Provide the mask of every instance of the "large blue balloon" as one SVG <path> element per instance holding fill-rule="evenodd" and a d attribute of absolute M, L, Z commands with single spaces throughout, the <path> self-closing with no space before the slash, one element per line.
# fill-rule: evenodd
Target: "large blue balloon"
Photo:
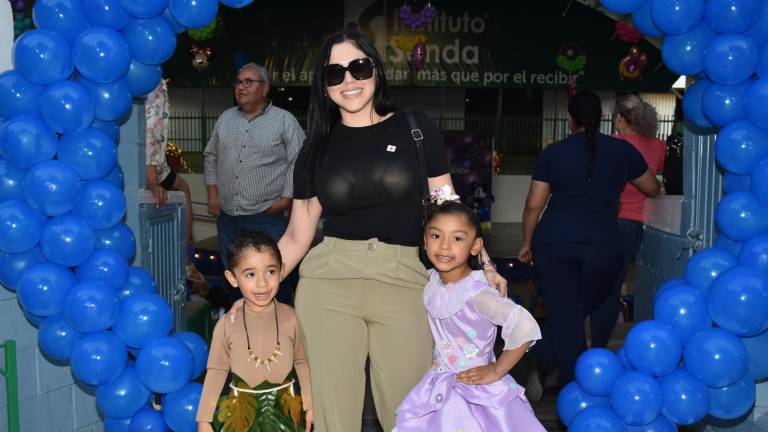
<path fill-rule="evenodd" d="M 741 337 L 747 337 L 754 336 L 768 329 L 768 275 L 763 270 L 753 267 L 739 266 L 726 271 L 714 281 L 709 293 L 709 311 L 712 318 L 717 325 Z"/>
<path fill-rule="evenodd" d="M 118 298 L 121 301 L 138 294 L 155 294 L 157 290 L 155 281 L 153 277 L 143 269 L 139 267 L 131 267 L 129 270 L 128 280 L 122 289 L 117 292 Z"/>
<path fill-rule="evenodd" d="M 154 340 L 168 335 L 173 325 L 173 318 L 171 309 L 167 302 L 156 294 L 138 293 L 122 301 L 117 319 L 112 330 L 131 348 L 141 348 Z"/>
<path fill-rule="evenodd" d="M 746 348 L 739 338 L 727 331 L 719 328 L 710 328 L 697 333 L 690 337 L 684 349 L 684 361 L 686 369 L 696 378 L 708 387 L 719 388 L 729 386 L 737 382 L 747 372 L 748 362 Z"/>
<path fill-rule="evenodd" d="M 710 128 L 713 126 L 706 117 L 703 110 L 703 97 L 711 82 L 704 78 L 700 78 L 691 86 L 687 89 L 683 99 L 683 110 L 686 120 L 698 128 Z"/>
<path fill-rule="evenodd" d="M 561 390 L 557 397 L 557 414 L 561 421 L 568 427 L 578 414 L 587 409 L 594 406 L 600 406 L 609 407 L 609 399 L 604 397 L 599 397 L 591 395 L 581 389 L 576 381 L 572 381 Z"/>
<path fill-rule="evenodd" d="M 686 283 L 684 279 L 680 277 L 675 277 L 665 282 L 656 289 L 654 293 L 654 303 L 662 293 L 675 286 L 681 285 L 685 285 Z"/>
<path fill-rule="evenodd" d="M 61 81 L 49 86 L 43 93 L 40 100 L 40 106 L 41 116 L 54 131 L 64 134 L 80 131 L 88 127 L 94 121 L 95 109 L 94 100 L 89 91 L 76 81 Z"/>
<path fill-rule="evenodd" d="M 39 327 L 38 332 L 38 341 L 41 351 L 47 356 L 55 360 L 64 361 L 70 358 L 76 342 L 82 335 L 68 324 L 62 314 L 60 314 L 46 318 Z"/>
<path fill-rule="evenodd" d="M 91 25 L 110 28 L 118 31 L 124 28 L 130 20 L 130 16 L 119 4 L 118 0 L 83 0 L 83 11 L 86 19 Z"/>
<path fill-rule="evenodd" d="M 636 370 L 652 376 L 661 376 L 675 369 L 679 362 L 682 354 L 682 347 L 680 339 L 675 333 L 672 327 L 664 322 L 653 320 L 648 320 L 635 325 L 627 335 L 624 348 L 630 363 Z"/>
<path fill-rule="evenodd" d="M 723 189 L 725 193 L 730 193 L 740 191 L 747 192 L 751 190 L 751 176 L 747 175 L 743 175 L 735 174 L 729 172 L 725 172 L 723 176 L 722 181 Z"/>
<path fill-rule="evenodd" d="M 705 10 L 705 0 L 649 0 L 651 3 L 651 16 L 654 23 L 659 30 L 667 35 L 676 35 L 685 33 L 691 30 L 702 20 Z"/>
<path fill-rule="evenodd" d="M 757 75 L 761 79 L 768 78 L 768 48 L 764 44 L 760 50 L 760 54 L 758 64 L 756 70 Z"/>
<path fill-rule="evenodd" d="M 37 245 L 41 234 L 44 227 L 47 222 L 47 218 L 30 207 L 26 202 L 14 199 L 0 202 L 0 251 L 15 253 L 23 252 L 33 248 Z"/>
<path fill-rule="evenodd" d="M 624 347 L 621 347 L 616 353 L 617 356 L 621 362 L 625 372 L 627 371 L 631 371 L 635 370 L 633 366 L 631 364 L 627 356 L 626 351 Z"/>
<path fill-rule="evenodd" d="M 97 280 L 102 282 L 109 286 L 116 291 L 123 287 L 128 277 L 128 263 L 119 253 L 109 249 L 97 249 L 82 263 L 76 268 L 76 275 L 79 281 L 90 280 Z"/>
<path fill-rule="evenodd" d="M 91 125 L 90 127 L 100 130 L 109 136 L 116 144 L 119 140 L 120 134 L 120 128 L 115 121 L 104 121 L 96 119 Z"/>
<path fill-rule="evenodd" d="M 125 367 L 128 359 L 126 347 L 117 336 L 108 331 L 84 334 L 76 343 L 70 359 L 73 373 L 81 381 L 92 386 L 98 386 L 109 382 L 118 377 Z"/>
<path fill-rule="evenodd" d="M 69 269 L 63 266 L 47 262 L 42 262 L 31 266 L 23 273 L 18 282 L 17 294 L 20 303 L 26 311 L 37 316 L 46 317 L 62 313 L 65 305 L 65 300 L 71 289 L 75 284 L 75 278 Z"/>
<path fill-rule="evenodd" d="M 51 219 L 43 230 L 40 241 L 40 248 L 45 258 L 52 262 L 69 267 L 73 267 L 82 263 L 93 251 L 96 245 L 96 236 L 93 230 L 85 220 L 78 216 L 70 214 L 65 214 Z"/>
<path fill-rule="evenodd" d="M 82 131 L 61 136 L 58 152 L 58 159 L 71 167 L 83 180 L 98 180 L 108 175 L 117 164 L 117 150 L 114 141 L 99 129 L 89 128 Z"/>
<path fill-rule="evenodd" d="M 588 408 L 577 415 L 573 420 L 568 430 L 571 432 L 610 432 L 623 431 L 625 426 L 621 420 L 610 408 L 602 406 L 596 406 Z"/>
<path fill-rule="evenodd" d="M 37 163 L 51 159 L 56 154 L 58 142 L 55 132 L 44 122 L 37 117 L 25 115 L 19 115 L 10 119 L 0 131 L 0 151 L 8 162 L 19 168 L 28 169 Z"/>
<path fill-rule="evenodd" d="M 121 221 L 125 215 L 126 211 L 126 202 L 125 195 L 119 189 L 109 182 L 102 180 L 88 181 L 81 187 L 80 194 L 77 204 L 73 211 L 86 219 L 95 229 L 100 230 L 107 229 L 115 225 Z"/>
<path fill-rule="evenodd" d="M 140 381 L 134 367 L 127 366 L 118 377 L 107 383 L 100 385 L 96 391 L 96 402 L 98 407 L 105 416 L 115 418 L 127 418 L 132 416 L 143 407 L 146 405 L 149 400 L 151 393 Z"/>
<path fill-rule="evenodd" d="M 618 14 L 625 14 L 634 12 L 646 3 L 646 0 L 601 0 L 601 5 L 611 12 Z"/>
<path fill-rule="evenodd" d="M 130 89 L 124 78 L 111 83 L 101 84 L 93 82 L 83 78 L 77 80 L 87 89 L 88 89 L 94 98 L 95 110 L 95 119 L 105 121 L 114 121 L 122 117 L 130 111 L 132 100 Z"/>
<path fill-rule="evenodd" d="M 661 411 L 663 401 L 659 384 L 653 377 L 640 372 L 627 372 L 617 379 L 610 393 L 611 406 L 616 414 L 627 424 L 637 426 L 647 424 L 657 418 Z"/>
<path fill-rule="evenodd" d="M 706 48 L 704 59 L 704 69 L 709 79 L 722 84 L 737 84 L 751 77 L 756 70 L 759 59 L 759 51 L 757 46 L 749 37 L 742 34 L 725 34 L 717 37 Z"/>
<path fill-rule="evenodd" d="M 122 35 L 113 29 L 102 27 L 94 27 L 84 31 L 77 36 L 73 46 L 73 61 L 76 68 L 86 79 L 100 83 L 106 83 L 113 82 L 125 76 L 131 61 L 131 55 L 128 43 Z"/>
<path fill-rule="evenodd" d="M 709 410 L 710 400 L 709 389 L 684 369 L 679 368 L 659 379 L 663 398 L 662 414 L 678 425 L 689 425 L 697 422 L 704 418 Z"/>
<path fill-rule="evenodd" d="M 745 94 L 753 80 L 748 80 L 744 82 L 734 85 L 729 85 L 714 83 L 707 88 L 703 96 L 703 111 L 708 120 L 716 126 L 721 127 L 745 118 Z"/>
<path fill-rule="evenodd" d="M 718 235 L 714 242 L 713 247 L 721 249 L 726 251 L 734 255 L 738 255 L 741 251 L 744 243 L 733 240 L 722 234 L 718 234 Z"/>
<path fill-rule="evenodd" d="M 46 318 L 47 317 L 39 316 L 30 313 L 22 308 L 22 311 L 25 317 L 30 324 L 36 328 L 38 328 L 43 322 Z"/>
<path fill-rule="evenodd" d="M 768 208 L 763 204 L 750 192 L 736 192 L 731 194 L 726 195 L 719 203 L 716 210 L 716 223 L 719 230 L 732 239 L 743 242 L 755 236 L 768 234 Z"/>
<path fill-rule="evenodd" d="M 627 425 L 625 431 L 626 432 L 677 432 L 677 426 L 671 421 L 662 415 L 661 415 L 650 423 L 641 426 L 637 426 Z"/>
<path fill-rule="evenodd" d="M 707 298 L 696 289 L 685 285 L 680 285 L 669 289 L 656 300 L 654 306 L 654 319 L 668 324 L 673 330 L 680 340 L 684 344 L 690 336 L 711 326 Z"/>
<path fill-rule="evenodd" d="M 656 37 L 664 35 L 654 24 L 651 15 L 651 1 L 646 1 L 639 9 L 632 13 L 632 22 L 636 29 L 646 36 L 651 37 Z"/>
<path fill-rule="evenodd" d="M 750 29 L 756 22 L 759 16 L 760 8 L 760 2 L 757 0 L 708 0 L 705 10 L 705 18 L 706 22 L 711 28 L 719 33 L 742 33 Z"/>
<path fill-rule="evenodd" d="M 17 253 L 0 252 L 0 285 L 12 291 L 16 291 L 18 280 L 26 269 L 35 264 L 46 261 L 39 248 L 36 247 L 26 251 Z"/>
<path fill-rule="evenodd" d="M 194 361 L 194 366 L 192 380 L 200 377 L 205 370 L 207 365 L 209 347 L 203 338 L 199 335 L 195 333 L 187 331 L 173 333 L 172 336 L 182 341 L 187 347 L 193 355 Z"/>
<path fill-rule="evenodd" d="M 144 64 L 151 65 L 160 65 L 172 56 L 176 46 L 176 33 L 166 19 L 161 16 L 148 19 L 133 19 L 123 31 L 124 34 L 135 60 Z"/>
<path fill-rule="evenodd" d="M 158 85 L 162 76 L 162 67 L 159 65 L 149 65 L 138 62 L 134 59 L 131 64 L 125 79 L 133 96 L 135 97 L 148 95 Z"/>
<path fill-rule="evenodd" d="M 700 251 L 693 255 L 686 265 L 685 274 L 685 282 L 690 286 L 698 290 L 706 296 L 713 281 L 726 270 L 737 265 L 738 261 L 735 256 L 719 248 L 708 248 Z"/>
<path fill-rule="evenodd" d="M 136 363 L 136 369 L 142 382 L 153 392 L 162 394 L 171 393 L 181 389 L 191 380 L 194 361 L 191 353 L 184 343 L 172 337 L 163 337 L 154 340 L 143 347 L 139 353 Z"/>
<path fill-rule="evenodd" d="M 722 388 L 714 388 L 710 389 L 710 409 L 709 414 L 716 418 L 729 420 L 738 418 L 745 414 L 751 409 L 755 402 L 756 396 L 756 387 L 752 376 L 748 373 L 737 382 L 730 386 Z"/>
<path fill-rule="evenodd" d="M 118 316 L 119 303 L 114 290 L 101 282 L 93 280 L 79 282 L 73 287 L 65 301 L 64 317 L 73 328 L 83 333 L 90 333 L 105 330 L 112 326 Z"/>
<path fill-rule="evenodd" d="M 135 252 L 136 239 L 134 234 L 130 227 L 123 223 L 119 223 L 112 227 L 104 230 L 96 230 L 97 248 L 111 249 L 117 252 L 129 262 L 134 258 Z"/>
<path fill-rule="evenodd" d="M 757 268 L 764 271 L 768 271 L 768 236 L 760 236 L 751 239 L 743 245 L 738 256 L 739 262 L 742 265 Z"/>
<path fill-rule="evenodd" d="M 127 0 L 118 0 L 123 9 L 133 16 L 139 18 L 145 18 L 143 19 L 152 18 L 161 15 L 166 8 L 169 0 L 151 0 L 139 2 Z"/>
<path fill-rule="evenodd" d="M 49 30 L 59 34 L 71 43 L 76 38 L 79 33 L 89 27 L 89 25 L 83 13 L 83 7 L 80 0 L 39 0 L 35 2 L 32 10 L 33 20 L 37 28 Z"/>
<path fill-rule="evenodd" d="M 744 103 L 745 111 L 748 119 L 756 125 L 764 129 L 768 128 L 768 115 L 764 114 L 762 109 L 768 101 L 768 78 L 762 78 L 752 83 L 745 94 Z"/>
<path fill-rule="evenodd" d="M 130 432 L 131 418 L 120 419 L 105 417 L 103 420 L 105 432 Z"/>
<path fill-rule="evenodd" d="M 752 192 L 763 203 L 768 205 L 768 158 L 767 158 L 760 161 L 753 169 L 751 176 L 745 176 L 749 181 L 748 183 Z"/>
<path fill-rule="evenodd" d="M 166 8 L 162 15 L 169 23 L 173 29 L 177 34 L 184 32 L 186 28 L 178 22 L 172 14 L 169 8 Z"/>
<path fill-rule="evenodd" d="M 25 197 L 30 206 L 39 212 L 49 216 L 56 216 L 65 214 L 72 210 L 76 203 L 81 183 L 81 179 L 74 169 L 62 161 L 56 160 L 48 160 L 31 167 L 25 179 Z"/>
<path fill-rule="evenodd" d="M 39 114 L 38 100 L 44 89 L 44 87 L 33 84 L 25 79 L 22 74 L 15 70 L 8 70 L 0 74 L 0 117 L 11 117 L 23 114 L 35 116 Z"/>
<path fill-rule="evenodd" d="M 702 23 L 689 32 L 664 38 L 662 45 L 662 58 L 666 66 L 672 71 L 678 74 L 685 75 L 694 75 L 704 71 L 704 56 L 705 50 L 710 43 L 718 36 L 703 23 Z"/>
<path fill-rule="evenodd" d="M 180 24 L 188 28 L 195 28 L 204 27 L 211 23 L 216 16 L 218 11 L 218 1 L 214 0 L 169 0 L 169 7 L 172 14 Z"/>
<path fill-rule="evenodd" d="M 0 202 L 12 199 L 24 199 L 24 182 L 27 172 L 27 170 L 16 167 L 12 164 L 4 159 L 0 159 Z"/>
<path fill-rule="evenodd" d="M 202 384 L 195 382 L 191 382 L 183 388 L 166 396 L 163 401 L 163 418 L 168 425 L 173 431 L 184 432 L 193 432 L 197 430 L 197 423 L 195 419 L 202 391 Z"/>
<path fill-rule="evenodd" d="M 161 413 L 150 406 L 147 406 L 138 411 L 131 419 L 129 430 L 129 432 L 166 432 L 168 429 Z"/>
<path fill-rule="evenodd" d="M 19 72 L 30 82 L 34 84 L 44 86 L 69 78 L 75 69 L 72 61 L 70 45 L 59 34 L 48 30 L 36 29 L 24 33 L 15 42 L 13 52 L 13 60 L 15 69 Z"/>
<path fill-rule="evenodd" d="M 745 32 L 745 34 L 753 39 L 756 44 L 763 46 L 768 40 L 768 2 L 762 1 L 761 0 L 760 9 L 757 16 L 757 21 L 750 29 Z"/>
<path fill-rule="evenodd" d="M 748 356 L 748 370 L 750 375 L 758 382 L 768 379 L 768 331 L 766 331 L 753 337 L 741 338 L 747 350 Z"/>
<path fill-rule="evenodd" d="M 603 397 L 608 396 L 615 381 L 624 372 L 624 368 L 616 355 L 612 352 L 603 348 L 594 348 L 588 350 L 581 354 L 576 363 L 575 374 L 576 380 L 581 388 L 590 394 Z"/>

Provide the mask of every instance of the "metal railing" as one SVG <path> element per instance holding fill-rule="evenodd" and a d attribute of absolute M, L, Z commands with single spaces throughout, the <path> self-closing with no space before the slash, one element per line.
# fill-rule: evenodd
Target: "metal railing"
<path fill-rule="evenodd" d="M 7 412 L 8 432 L 20 432 L 19 419 L 18 381 L 16 355 L 16 344 L 14 340 L 6 340 L 0 344 L 0 348 L 4 349 L 4 368 L 0 370 L 0 374 L 5 378 L 6 386 Z"/>

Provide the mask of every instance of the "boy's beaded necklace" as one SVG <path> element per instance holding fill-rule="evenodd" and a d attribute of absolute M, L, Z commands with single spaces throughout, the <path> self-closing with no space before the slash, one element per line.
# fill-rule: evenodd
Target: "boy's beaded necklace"
<path fill-rule="evenodd" d="M 255 367 L 264 366 L 267 370 L 267 375 L 271 375 L 271 370 L 270 363 L 278 363 L 278 357 L 283 355 L 280 350 L 279 333 L 279 328 L 277 312 L 277 305 L 275 300 L 273 299 L 275 310 L 276 341 L 276 348 L 268 358 L 262 359 L 255 355 L 251 347 L 246 321 L 245 304 L 243 301 L 242 312 L 244 328 L 246 335 L 247 347 L 249 355 L 248 361 L 255 361 Z"/>

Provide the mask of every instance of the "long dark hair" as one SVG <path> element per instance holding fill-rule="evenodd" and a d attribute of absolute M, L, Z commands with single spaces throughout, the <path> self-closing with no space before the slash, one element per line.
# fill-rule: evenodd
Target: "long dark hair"
<path fill-rule="evenodd" d="M 365 55 L 373 61 L 376 83 L 373 100 L 373 107 L 376 113 L 383 116 L 396 110 L 390 99 L 388 86 L 381 58 L 377 50 L 371 41 L 359 31 L 342 31 L 331 34 L 321 45 L 316 58 L 314 68 L 314 73 L 311 85 L 307 124 L 308 130 L 306 145 L 308 149 L 309 168 L 312 172 L 306 178 L 311 182 L 314 178 L 314 170 L 324 152 L 331 130 L 341 118 L 339 109 L 326 94 L 326 84 L 325 67 L 328 63 L 333 46 L 343 42 L 350 42 L 357 46 Z"/>
<path fill-rule="evenodd" d="M 602 111 L 600 98 L 594 92 L 588 91 L 581 91 L 573 96 L 569 101 L 568 106 L 568 112 L 578 127 L 583 128 L 586 136 L 589 148 L 589 160 L 587 170 L 587 187 L 592 181 L 594 170 L 594 161 L 596 154 L 596 136 L 599 132 L 600 124 L 602 116 Z"/>
<path fill-rule="evenodd" d="M 475 239 L 483 237 L 482 226 L 475 212 L 465 204 L 455 201 L 446 201 L 439 205 L 434 205 L 429 208 L 424 225 L 426 228 L 430 222 L 438 215 L 450 214 L 464 216 L 469 224 L 475 231 Z M 482 268 L 480 265 L 480 255 L 474 257 L 470 256 L 469 261 L 469 266 L 474 270 L 478 270 Z"/>

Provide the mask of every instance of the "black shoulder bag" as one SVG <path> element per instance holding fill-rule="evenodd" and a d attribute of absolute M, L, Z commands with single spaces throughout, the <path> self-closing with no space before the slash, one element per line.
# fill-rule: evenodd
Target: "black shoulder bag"
<path fill-rule="evenodd" d="M 422 141 L 424 137 L 416 122 L 415 118 L 412 112 L 404 112 L 411 128 L 410 133 L 413 140 L 415 142 L 420 161 L 422 190 L 422 202 L 423 212 L 422 227 L 424 227 L 426 220 L 429 208 L 433 204 L 432 202 L 428 182 L 426 162 Z M 426 255 L 426 251 L 422 240 L 419 250 L 419 256 L 420 260 L 427 269 L 432 268 L 432 264 L 428 259 Z"/>

